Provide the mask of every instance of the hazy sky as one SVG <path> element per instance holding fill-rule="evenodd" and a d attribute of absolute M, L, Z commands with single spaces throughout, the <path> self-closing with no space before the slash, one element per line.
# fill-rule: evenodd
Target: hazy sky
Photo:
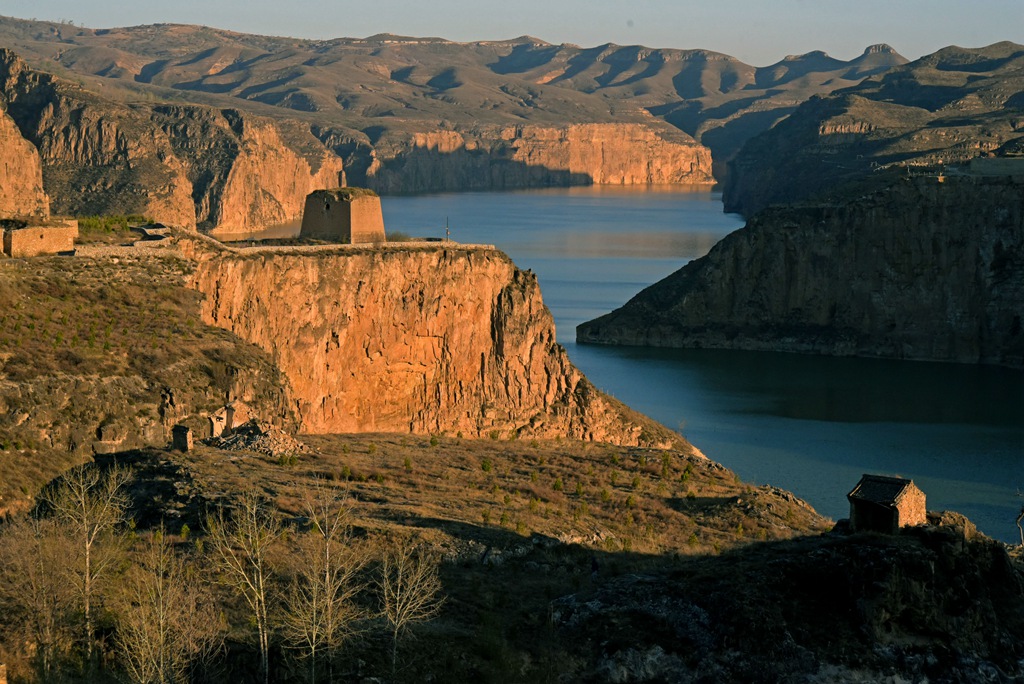
<path fill-rule="evenodd" d="M 1024 42 L 1024 0 L 675 0 L 379 0 L 375 2 L 340 0 L 205 0 L 0 0 L 0 15 L 53 20 L 68 20 L 94 28 L 166 22 L 200 24 L 246 32 L 309 38 L 362 37 L 383 32 L 417 36 L 438 36 L 459 41 L 499 39 L 528 34 L 553 43 L 571 42 L 588 47 L 608 42 L 656 47 L 702 48 L 723 52 L 759 67 L 773 63 L 785 56 L 821 49 L 838 58 L 851 59 L 868 45 L 885 42 L 910 59 L 952 44 L 973 48 L 1002 40 Z"/>

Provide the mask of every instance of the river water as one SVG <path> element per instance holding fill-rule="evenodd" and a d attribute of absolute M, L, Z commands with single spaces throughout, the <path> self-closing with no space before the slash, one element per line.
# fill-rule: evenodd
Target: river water
<path fill-rule="evenodd" d="M 635 293 L 701 255 L 726 234 L 742 226 L 740 217 L 722 213 L 720 196 L 704 188 L 658 190 L 592 187 L 536 191 L 384 197 L 385 226 L 415 236 L 443 237 L 446 219 L 454 241 L 497 244 L 521 266 L 537 273 L 545 301 L 555 317 L 558 336 L 574 363 L 601 389 L 680 432 L 712 458 L 735 470 L 745 481 L 773 484 L 792 491 L 835 520 L 849 513 L 845 496 L 865 471 L 912 478 L 927 493 L 929 510 L 951 509 L 964 513 L 985 533 L 1006 541 L 1020 540 L 1014 521 L 1022 503 L 1017 490 L 1024 491 L 1024 373 L 998 368 L 915 362 L 821 357 L 779 353 L 601 347 L 575 344 L 575 325 L 620 306 Z"/>
<path fill-rule="evenodd" d="M 998 368 L 916 362 L 820 357 L 778 353 L 602 347 L 575 344 L 575 325 L 618 307 L 640 290 L 705 253 L 726 234 L 742 226 L 740 217 L 722 213 L 721 197 L 705 188 L 643 189 L 590 187 L 531 191 L 383 197 L 386 229 L 418 237 L 444 237 L 446 221 L 453 241 L 495 244 L 519 264 L 537 273 L 545 301 L 555 317 L 558 337 L 575 364 L 601 389 L 681 433 L 713 459 L 736 471 L 747 482 L 772 484 L 792 491 L 835 520 L 848 514 L 846 495 L 864 472 L 910 477 L 927 493 L 929 510 L 954 509 L 968 516 L 985 533 L 1005 541 L 1020 540 L 1014 521 L 1022 502 L 1017 493 L 1024 490 L 1024 373 Z"/>

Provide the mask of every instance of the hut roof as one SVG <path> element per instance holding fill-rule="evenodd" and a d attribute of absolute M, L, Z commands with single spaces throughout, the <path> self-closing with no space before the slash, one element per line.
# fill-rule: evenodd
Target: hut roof
<path fill-rule="evenodd" d="M 915 487 L 912 480 L 876 475 L 864 474 L 859 482 L 848 495 L 849 500 L 859 500 L 888 506 L 895 505 L 911 487 Z"/>

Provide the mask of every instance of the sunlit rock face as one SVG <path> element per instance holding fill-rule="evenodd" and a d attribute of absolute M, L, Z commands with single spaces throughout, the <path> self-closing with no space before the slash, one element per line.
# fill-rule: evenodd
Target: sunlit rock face
<path fill-rule="evenodd" d="M 580 124 L 558 127 L 531 125 L 474 128 L 461 131 L 434 131 L 417 133 L 407 137 L 384 138 L 375 145 L 372 162 L 359 182 L 380 192 L 412 192 L 602 184 L 623 185 L 713 183 L 711 152 L 685 134 L 662 125 L 624 124 Z"/>
<path fill-rule="evenodd" d="M 46 189 L 58 214 L 141 214 L 162 223 L 221 234 L 241 233 L 300 218 L 305 197 L 313 190 L 343 184 L 342 160 L 313 138 L 308 130 L 296 131 L 274 121 L 235 110 L 186 105 L 129 104 L 108 100 L 52 76 L 28 69 L 27 65 L 9 50 L 0 50 L 0 99 L 21 135 L 38 150 Z M 0 136 L 9 139 L 6 125 L 0 122 Z M 33 183 L 31 172 L 18 181 Z"/>
<path fill-rule="evenodd" d="M 318 433 L 391 431 L 410 432 L 462 432 L 467 436 L 560 436 L 627 444 L 683 443 L 678 436 L 597 391 L 571 363 L 556 341 L 553 320 L 542 300 L 535 275 L 520 270 L 496 249 L 454 246 L 438 247 L 325 248 L 301 252 L 285 248 L 244 255 L 220 251 L 198 252 L 193 284 L 204 295 L 203 318 L 269 351 L 288 378 L 295 409 L 305 431 Z"/>
<path fill-rule="evenodd" d="M 24 138 L 11 118 L 0 107 L 0 218 L 18 216 L 33 216 L 45 218 L 49 213 L 49 201 L 43 189 L 42 167 L 39 155 L 34 146 Z"/>

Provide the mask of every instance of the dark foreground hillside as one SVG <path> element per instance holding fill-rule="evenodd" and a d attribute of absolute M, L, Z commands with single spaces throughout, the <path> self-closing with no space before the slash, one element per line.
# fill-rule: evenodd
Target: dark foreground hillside
<path fill-rule="evenodd" d="M 233 587 L 214 550 L 218 511 L 240 509 L 253 488 L 279 525 L 267 559 L 270 608 L 269 673 L 272 682 L 312 681 L 312 663 L 290 629 L 296 587 L 307 581 L 303 552 L 317 536 L 304 503 L 311 492 L 324 492 L 347 510 L 340 554 L 354 571 L 346 581 L 346 637 L 316 655 L 317 681 L 446 682 L 686 682 L 1015 681 L 1024 671 L 1024 563 L 1004 545 L 981 536 L 958 514 L 945 514 L 932 525 L 893 536 L 836 534 L 805 505 L 779 489 L 745 486 L 717 464 L 672 452 L 567 442 L 518 442 L 379 435 L 308 437 L 306 449 L 292 441 L 235 439 L 185 454 L 153 448 L 101 459 L 134 468 L 125 488 L 134 525 L 122 542 L 132 545 L 124 563 L 100 586 L 103 663 L 83 663 L 75 611 L 66 612 L 56 634 L 67 641 L 48 678 L 38 676 L 39 661 L 24 647 L 22 622 L 0 620 L 0 658 L 9 664 L 12 681 L 113 681 L 127 670 L 120 633 L 130 624 L 123 593 L 145 571 L 152 545 L 163 543 L 193 571 L 193 588 L 212 611 L 215 648 L 190 664 L 187 681 L 260 681 L 259 653 L 250 608 Z M 403 544 L 432 565 L 438 582 L 430 619 L 410 623 L 393 652 L 380 585 L 388 555 Z M 23 616 L 9 593 L 2 616 Z M 18 538 L 14 526 L 0 532 L 7 550 Z M 14 559 L 0 554 L 0 572 L 10 572 Z"/>

